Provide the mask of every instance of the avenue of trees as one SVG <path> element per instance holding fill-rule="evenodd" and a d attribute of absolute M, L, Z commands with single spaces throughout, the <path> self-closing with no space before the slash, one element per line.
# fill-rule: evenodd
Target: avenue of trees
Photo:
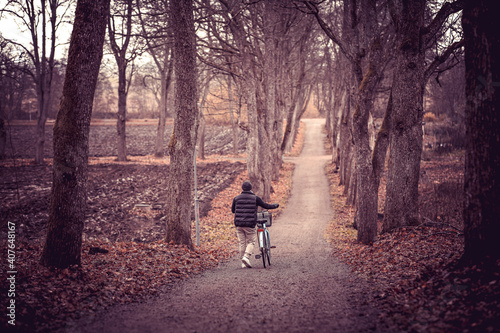
<path fill-rule="evenodd" d="M 441 82 L 448 81 L 460 91 L 447 105 L 444 97 L 455 93 L 452 89 L 435 98 L 434 110 L 442 104 L 454 118 L 466 124 L 465 208 L 464 212 L 466 245 L 464 257 L 469 263 L 498 257 L 499 225 L 496 221 L 499 198 L 498 149 L 500 132 L 498 122 L 498 37 L 495 33 L 492 0 L 457 0 L 448 2 L 428 0 L 353 0 L 335 1 L 271 0 L 253 1 L 233 0 L 161 1 L 139 0 L 77 0 L 67 66 L 55 60 L 56 30 L 73 12 L 73 1 L 11 1 L 3 8 L 2 15 L 12 15 L 23 23 L 32 36 L 32 45 L 22 45 L 2 37 L 0 41 L 2 74 L 1 130 L 16 104 L 27 98 L 30 90 L 22 85 L 33 85 L 38 107 L 36 163 L 43 163 L 44 129 L 57 74 L 64 67 L 65 77 L 54 132 L 54 177 L 47 239 L 42 257 L 44 265 L 61 267 L 80 263 L 81 232 L 85 217 L 85 186 L 87 174 L 88 134 L 92 108 L 105 103 L 93 94 L 104 96 L 112 90 L 110 80 L 117 80 L 116 108 L 118 160 L 127 160 L 126 142 L 127 96 L 134 83 L 156 96 L 158 123 L 155 156 L 162 157 L 165 148 L 171 158 L 166 240 L 192 247 L 190 214 L 194 156 L 197 142 L 202 155 L 203 135 L 209 93 L 220 92 L 218 98 L 227 100 L 227 110 L 237 150 L 238 131 L 247 131 L 247 170 L 256 192 L 267 202 L 272 191 L 271 181 L 278 177 L 283 154 L 290 149 L 307 106 L 315 104 L 322 116 L 326 117 L 326 130 L 332 145 L 332 160 L 337 166 L 348 203 L 355 206 L 354 224 L 360 243 L 369 244 L 377 239 L 378 194 L 382 172 L 387 168 L 387 183 L 382 232 L 419 224 L 418 189 L 423 141 L 424 100 L 426 96 L 438 96 Z M 174 128 L 167 147 L 163 147 L 166 117 L 174 117 Z M 115 62 L 116 78 L 102 72 L 111 62 L 100 64 L 104 54 Z"/>

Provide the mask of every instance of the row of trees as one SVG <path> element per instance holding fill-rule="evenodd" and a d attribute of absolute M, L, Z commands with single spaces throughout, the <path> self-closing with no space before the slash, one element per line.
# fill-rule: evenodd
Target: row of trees
<path fill-rule="evenodd" d="M 318 5 L 311 1 L 305 2 L 303 10 L 315 15 L 320 25 L 332 42 L 330 52 L 337 55 L 328 65 L 324 75 L 331 76 L 335 73 L 338 79 L 325 82 L 328 86 L 322 89 L 327 93 L 322 95 L 324 107 L 330 110 L 327 123 L 333 147 L 333 158 L 341 173 L 341 182 L 345 187 L 349 204 L 355 204 L 356 210 L 354 224 L 358 231 L 358 240 L 366 244 L 373 242 L 377 235 L 378 192 L 381 174 L 385 169 L 387 151 L 390 151 L 383 225 L 383 233 L 402 226 L 419 224 L 418 205 L 418 186 L 423 137 L 422 130 L 424 92 L 428 79 L 444 66 L 450 66 L 450 56 L 462 50 L 463 41 L 458 40 L 450 31 L 457 30 L 457 18 L 452 17 L 463 8 L 463 1 L 446 3 L 440 7 L 426 0 L 412 1 L 392 1 L 386 2 L 365 0 L 361 1 L 345 1 L 330 8 Z M 386 96 L 386 111 L 380 128 L 376 131 L 373 125 L 376 98 L 381 94 Z M 333 15 L 340 24 L 335 25 L 328 23 L 325 18 Z"/>
<path fill-rule="evenodd" d="M 175 125 L 168 148 L 171 155 L 170 199 L 167 215 L 168 227 L 167 239 L 191 246 L 190 223 L 192 166 L 198 129 L 204 126 L 199 110 L 206 102 L 212 81 L 226 87 L 228 99 L 243 100 L 246 119 L 242 115 L 240 103 L 233 117 L 234 103 L 228 103 L 235 138 L 240 127 L 248 132 L 247 159 L 248 174 L 258 194 L 268 201 L 271 191 L 271 180 L 277 177 L 283 153 L 293 141 L 298 124 L 313 91 L 317 92 L 317 103 L 327 116 L 327 127 L 333 146 L 333 158 L 338 166 L 351 203 L 356 205 L 355 224 L 360 242 L 368 244 L 375 240 L 377 233 L 378 187 L 388 151 L 389 166 L 383 232 L 418 223 L 418 187 L 422 141 L 423 100 L 426 83 L 432 75 L 454 65 L 467 40 L 460 35 L 460 12 L 467 3 L 475 16 L 478 8 L 490 8 L 486 0 L 475 6 L 463 0 L 441 4 L 426 0 L 357 1 L 329 2 L 275 0 L 248 2 L 237 0 L 200 0 L 194 4 L 189 1 L 116 1 L 108 15 L 106 0 L 101 0 L 93 15 L 79 17 L 77 8 L 61 105 L 54 132 L 54 181 L 48 236 L 43 258 L 44 264 L 61 267 L 79 262 L 79 246 L 63 245 L 62 240 L 80 241 L 85 203 L 83 192 L 88 150 L 88 105 L 95 90 L 94 68 L 88 70 L 87 85 L 80 93 L 69 81 L 84 69 L 70 62 L 81 61 L 71 50 L 86 45 L 88 34 L 101 37 L 103 24 L 107 27 L 110 47 L 118 68 L 118 134 L 121 140 L 118 159 L 126 159 L 125 126 L 127 97 L 137 55 L 145 50 L 154 58 L 161 82 L 159 136 L 163 136 L 168 93 L 173 78 L 175 83 L 174 106 Z M 387 94 L 387 106 L 382 124 L 377 131 L 373 125 L 374 105 L 382 90 Z M 97 29 L 79 35 L 77 20 L 91 20 L 89 29 Z M 468 254 L 486 253 L 478 242 L 470 242 Z M 95 65 L 99 50 L 88 47 L 90 54 L 80 53 Z M 494 81 L 491 66 L 484 69 L 484 87 Z M 74 181 L 78 193 L 64 193 L 64 188 Z M 475 226 L 467 236 L 486 238 Z M 468 38 L 492 38 L 488 26 L 482 36 L 472 35 Z M 64 139 L 74 132 L 81 138 L 72 143 Z M 482 157 L 486 162 L 498 155 L 488 151 Z M 477 104 L 468 104 L 470 114 L 477 113 Z M 83 111 L 84 117 L 75 119 L 68 116 Z M 467 170 L 477 173 L 481 166 L 475 164 Z M 489 188 L 497 199 L 498 185 Z M 470 121 L 473 130 L 483 123 Z M 92 6 L 86 1 L 80 0 L 78 6 Z M 474 222 L 482 229 L 485 224 L 478 221 L 478 214 Z M 488 90 L 494 100 L 496 89 Z M 499 231 L 494 225 L 485 229 Z M 66 211 L 68 205 L 79 208 Z M 476 197 L 482 193 L 467 193 Z M 71 231 L 72 237 L 63 237 Z"/>
<path fill-rule="evenodd" d="M 140 20 L 149 24 L 154 21 L 145 17 L 159 17 L 166 13 L 167 30 L 160 20 L 159 30 L 142 25 L 144 36 L 148 36 L 146 47 L 153 56 L 160 72 L 164 71 L 162 89 L 167 97 L 172 68 L 175 74 L 174 115 L 175 123 L 168 147 L 171 160 L 168 188 L 170 193 L 167 214 L 167 240 L 191 246 L 190 224 L 192 165 L 199 118 L 198 100 L 205 102 L 211 81 L 215 79 L 226 85 L 228 97 L 236 93 L 245 100 L 247 125 L 240 124 L 248 133 L 248 168 L 251 180 L 260 195 L 268 200 L 271 190 L 271 179 L 278 176 L 282 153 L 290 146 L 311 92 L 307 72 L 316 62 L 306 50 L 316 41 L 310 37 L 313 18 L 288 7 L 281 1 L 263 2 L 249 5 L 239 1 L 204 2 L 195 12 L 189 1 L 170 1 L 162 7 L 155 2 L 150 3 L 148 9 L 140 12 Z M 99 60 L 89 46 L 89 55 L 82 51 L 77 58 L 73 51 L 87 45 L 89 32 L 80 40 L 76 20 L 81 19 L 92 20 L 101 16 L 79 17 L 77 6 L 62 100 L 54 129 L 54 178 L 48 227 L 48 234 L 41 261 L 48 266 L 64 267 L 80 262 L 81 235 L 85 208 L 86 161 L 88 153 L 89 93 L 95 91 L 95 68 L 84 70 L 82 57 L 91 57 L 87 62 L 94 64 Z M 131 63 L 128 45 L 132 39 L 130 18 L 135 10 L 147 2 L 138 2 L 135 8 L 130 1 L 125 1 L 120 26 L 124 27 L 120 42 L 111 47 L 119 69 Z M 127 85 L 126 70 L 122 70 L 119 82 L 119 96 L 125 96 L 119 106 L 126 104 Z M 73 79 L 86 70 L 87 85 L 76 88 Z M 107 16 L 108 35 L 112 38 L 115 24 L 112 19 L 116 14 Z M 207 67 L 199 66 L 207 74 L 198 76 L 196 56 Z M 288 122 L 284 135 L 282 126 L 286 115 Z M 236 117 L 232 117 L 235 133 L 238 129 Z M 119 114 L 118 131 L 122 135 L 121 118 Z M 201 87 L 202 96 L 198 95 L 197 87 Z M 100 38 L 102 30 L 94 31 Z M 106 5 L 101 2 L 99 13 Z M 100 27 L 103 22 L 93 22 Z"/>
<path fill-rule="evenodd" d="M 455 66 L 462 56 L 465 45 L 467 144 L 465 187 L 466 207 L 464 212 L 466 244 L 464 258 L 477 262 L 489 257 L 495 259 L 500 252 L 493 239 L 499 235 L 499 225 L 492 216 L 498 211 L 495 203 L 499 198 L 498 171 L 490 169 L 498 159 L 498 114 L 498 69 L 494 59 L 498 54 L 498 36 L 494 36 L 494 19 L 490 12 L 493 1 L 469 1 L 437 2 L 425 0 L 355 1 L 346 0 L 341 3 L 304 1 L 300 5 L 302 11 L 313 14 L 332 44 L 330 53 L 338 55 L 327 66 L 324 76 L 335 76 L 337 80 L 324 80 L 323 106 L 329 111 L 327 125 L 332 142 L 334 162 L 338 165 L 349 202 L 356 206 L 354 224 L 358 231 L 358 240 L 366 244 L 373 242 L 377 235 L 378 192 L 381 174 L 388 160 L 387 183 L 382 232 L 388 232 L 400 227 L 416 225 L 420 221 L 418 209 L 418 187 L 423 138 L 422 128 L 424 91 L 429 79 Z M 388 96 L 385 114 L 380 127 L 376 132 L 371 124 L 377 94 L 386 90 Z"/>
<path fill-rule="evenodd" d="M 0 95 L 2 99 L 0 119 L 10 122 L 14 120 L 36 120 L 39 113 L 36 92 L 36 86 L 30 73 L 35 69 L 26 58 L 21 58 L 18 49 L 0 34 L 0 66 L 2 73 L 0 77 Z M 158 108 L 160 95 L 158 91 L 160 87 L 159 82 L 154 76 L 156 72 L 151 63 L 146 63 L 136 67 L 136 72 L 130 85 L 128 99 L 127 114 L 132 117 L 157 118 Z M 109 59 L 104 59 L 101 66 L 94 98 L 94 109 L 93 118 L 109 118 L 116 117 L 118 101 L 117 86 L 114 81 L 116 75 L 114 65 Z M 66 68 L 65 59 L 58 59 L 55 63 L 51 90 L 52 92 L 48 112 L 48 119 L 55 119 L 58 110 Z"/>

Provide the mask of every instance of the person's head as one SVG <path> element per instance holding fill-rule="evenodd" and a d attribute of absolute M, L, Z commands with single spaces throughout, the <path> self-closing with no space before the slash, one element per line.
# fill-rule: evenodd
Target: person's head
<path fill-rule="evenodd" d="M 245 191 L 251 191 L 252 189 L 252 185 L 249 181 L 245 181 L 244 183 L 243 181 L 242 188 Z"/>

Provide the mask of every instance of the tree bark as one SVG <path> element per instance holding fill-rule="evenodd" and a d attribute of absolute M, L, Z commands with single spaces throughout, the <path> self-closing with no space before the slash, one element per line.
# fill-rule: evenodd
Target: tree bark
<path fill-rule="evenodd" d="M 239 137 L 237 120 L 235 119 L 233 111 L 233 104 L 232 83 L 233 79 L 232 76 L 227 76 L 228 86 L 228 93 L 229 111 L 232 130 L 233 140 L 233 153 L 236 157 L 237 156 L 239 152 Z"/>
<path fill-rule="evenodd" d="M 492 0 L 481 0 L 475 1 L 467 0 L 464 10 L 462 21 L 465 39 L 466 93 L 467 100 L 466 107 L 466 126 L 465 193 L 464 224 L 465 246 L 463 258 L 467 263 L 478 264 L 489 259 L 496 260 L 500 258 L 500 247 L 498 239 L 500 235 L 500 225 L 499 221 L 500 211 L 500 121 L 499 117 L 500 109 L 500 36 L 497 29 L 498 21 L 496 12 L 497 2 Z"/>
<path fill-rule="evenodd" d="M 118 64 L 118 74 L 119 78 L 118 87 L 118 102 L 117 125 L 117 161 L 127 161 L 126 133 L 127 104 L 127 96 L 126 87 L 127 83 L 126 76 L 126 65 L 125 67 L 122 60 L 122 64 Z"/>
<path fill-rule="evenodd" d="M 426 0 L 392 0 L 390 4 L 390 10 L 396 29 L 396 40 L 400 42 L 396 49 L 396 60 L 393 80 L 390 149 L 389 165 L 383 226 L 382 231 L 387 232 L 399 227 L 409 225 L 415 225 L 419 223 L 418 199 L 418 187 L 420 172 L 420 163 L 423 141 L 422 121 L 423 117 L 423 97 L 427 80 L 438 65 L 444 62 L 455 48 L 461 46 L 460 42 L 451 45 L 426 68 L 425 63 L 425 53 L 435 40 L 435 36 L 448 16 L 461 10 L 464 1 L 460 0 L 443 4 L 439 11 L 428 25 L 424 25 L 426 5 Z"/>
<path fill-rule="evenodd" d="M 164 144 L 166 121 L 168 113 L 167 110 L 167 104 L 168 96 L 170 89 L 172 73 L 173 62 L 169 56 L 170 52 L 170 48 L 166 48 L 165 53 L 164 59 L 164 63 L 161 69 L 159 68 L 161 72 L 161 94 L 159 116 L 156 139 L 155 140 L 155 157 L 164 157 Z"/>
<path fill-rule="evenodd" d="M 362 66 L 361 57 L 352 63 L 353 72 L 355 76 L 358 87 L 356 98 L 356 106 L 353 116 L 353 123 L 354 159 L 356 175 L 356 187 L 354 224 L 358 231 L 357 240 L 368 245 L 376 239 L 377 233 L 378 191 L 378 185 L 375 175 L 370 144 L 369 122 L 370 116 L 373 112 L 373 106 L 375 94 L 375 88 L 380 78 L 383 59 L 382 44 L 381 37 L 376 32 L 378 22 L 376 20 L 376 5 L 374 1 L 365 0 L 360 3 L 360 27 L 358 32 L 362 48 L 366 48 L 368 54 L 366 64 Z M 359 73 L 364 73 L 360 81 Z"/>
<path fill-rule="evenodd" d="M 205 139 L 206 121 L 203 110 L 205 109 L 207 98 L 210 88 L 210 83 L 212 79 L 211 75 L 207 75 L 205 84 L 204 84 L 202 96 L 200 104 L 199 116 L 198 135 L 197 142 L 198 140 L 197 147 L 197 156 L 201 159 L 205 159 Z"/>
<path fill-rule="evenodd" d="M 255 83 L 256 111 L 254 127 L 254 132 L 256 135 L 256 146 L 254 150 L 255 154 L 252 158 L 255 159 L 254 165 L 256 166 L 251 173 L 248 170 L 250 180 L 253 184 L 257 184 L 255 190 L 258 195 L 266 202 L 270 200 L 271 188 L 271 163 L 270 142 L 269 138 L 270 132 L 269 127 L 272 120 L 271 110 L 267 109 L 267 97 L 265 92 L 265 88 L 258 79 Z"/>
<path fill-rule="evenodd" d="M 290 99 L 291 103 L 286 116 L 286 121 L 283 139 L 282 138 L 281 151 L 282 153 L 291 151 L 293 147 L 295 137 L 297 133 L 296 130 L 300 126 L 300 121 L 303 102 L 300 102 L 301 98 L 305 95 L 305 89 L 306 65 L 307 55 L 306 50 L 308 37 L 310 33 L 308 33 L 300 38 L 296 52 L 297 52 L 296 58 L 297 66 L 296 64 L 297 69 L 291 69 L 291 74 L 289 76 L 293 83 L 290 86 Z M 299 124 L 296 124 L 297 120 Z"/>
<path fill-rule="evenodd" d="M 75 18 L 70 44 L 67 67 L 61 102 L 54 129 L 54 143 L 53 182 L 47 227 L 47 235 L 41 258 L 41 264 L 48 266 L 62 268 L 81 263 L 81 251 L 82 235 L 87 205 L 86 185 L 88 172 L 88 141 L 93 99 L 103 52 L 103 46 L 110 0 L 79 0 L 76 7 Z"/>
<path fill-rule="evenodd" d="M 172 30 L 168 21 L 164 14 L 169 12 L 169 1 L 143 1 L 137 0 L 137 4 L 138 16 L 142 30 L 142 36 L 147 46 L 148 53 L 150 54 L 158 70 L 160 78 L 160 100 L 156 98 L 159 106 L 159 116 L 155 141 L 154 156 L 160 158 L 164 156 L 164 145 L 166 121 L 168 113 L 167 110 L 167 102 L 170 89 L 172 74 L 173 62 L 171 58 L 171 40 Z"/>
<path fill-rule="evenodd" d="M 354 224 L 358 231 L 357 236 L 357 240 L 367 245 L 376 239 L 377 233 L 378 186 L 374 173 L 372 159 L 372 151 L 370 147 L 368 127 L 369 116 L 373 108 L 374 90 L 378 74 L 372 61 L 361 83 L 359 89 L 358 101 L 353 116 L 354 159 L 356 174 L 356 196 Z M 372 49 L 371 53 L 375 53 Z"/>
<path fill-rule="evenodd" d="M 399 12 L 396 29 L 396 40 L 400 41 L 396 54 L 392 93 L 392 132 L 390 142 L 390 157 L 386 193 L 386 200 L 384 212 L 383 233 L 400 226 L 417 225 L 419 220 L 418 209 L 418 186 L 420 171 L 420 163 L 423 139 L 422 127 L 423 111 L 423 94 L 425 86 L 424 67 L 425 53 L 421 41 L 421 30 L 424 25 L 425 0 L 406 1 L 402 0 L 393 4 Z"/>
<path fill-rule="evenodd" d="M 42 0 L 42 45 L 41 60 L 38 49 L 37 42 L 35 42 L 37 32 L 31 31 L 34 43 L 35 63 L 36 71 L 37 95 L 39 106 L 39 111 L 36 130 L 35 159 L 35 164 L 44 164 L 45 126 L 48 115 L 48 111 L 52 90 L 52 80 L 53 76 L 56 41 L 56 21 L 58 4 L 53 1 L 49 1 L 50 24 L 51 30 L 51 37 L 49 58 L 47 59 L 47 52 L 46 47 L 47 43 L 46 28 L 46 2 Z"/>
<path fill-rule="evenodd" d="M 131 58 L 127 58 L 127 50 L 130 42 L 132 31 L 132 10 L 133 0 L 126 0 L 125 4 L 126 8 L 125 9 L 126 13 L 123 19 L 124 21 L 124 30 L 120 31 L 118 37 L 114 25 L 114 21 L 111 16 L 108 23 L 109 42 L 118 67 L 118 102 L 117 125 L 117 161 L 127 161 L 126 133 L 127 101 L 128 90 L 132 74 L 132 72 L 129 79 L 127 79 L 127 68 L 129 61 L 136 55 L 132 55 Z M 123 37 L 123 41 L 122 45 L 118 45 L 117 40 L 121 40 Z"/>
<path fill-rule="evenodd" d="M 194 153 L 195 149 L 198 116 L 197 103 L 197 78 L 196 55 L 196 45 L 193 12 L 193 0 L 173 0 L 171 4 L 173 28 L 175 32 L 174 39 L 174 67 L 176 80 L 175 95 L 175 117 L 174 130 L 170 139 L 169 148 L 171 158 L 168 184 L 167 217 L 167 228 L 166 241 L 185 245 L 192 249 L 191 228 L 191 219 Z"/>
<path fill-rule="evenodd" d="M 350 187 L 352 158 L 353 145 L 352 130 L 352 110 L 354 109 L 352 100 L 353 100 L 352 94 L 350 93 L 351 85 L 350 85 L 344 90 L 345 97 L 345 101 L 340 112 L 339 140 L 340 160 L 340 185 L 344 185 L 344 195 L 346 195 Z"/>

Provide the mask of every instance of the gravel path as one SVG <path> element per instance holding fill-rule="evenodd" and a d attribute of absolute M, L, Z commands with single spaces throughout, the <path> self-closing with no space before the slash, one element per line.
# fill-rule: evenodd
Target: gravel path
<path fill-rule="evenodd" d="M 275 220 L 270 230 L 272 243 L 278 247 L 272 251 L 272 265 L 264 270 L 261 260 L 253 260 L 254 269 L 242 269 L 238 257 L 218 268 L 178 284 L 169 292 L 148 302 L 115 307 L 93 318 L 80 321 L 77 327 L 68 328 L 68 332 L 259 332 L 375 332 L 384 330 L 377 326 L 377 313 L 369 304 L 366 283 L 352 275 L 347 267 L 333 257 L 329 245 L 323 240 L 323 232 L 332 215 L 328 183 L 324 173 L 324 166 L 330 157 L 324 153 L 322 130 L 324 120 L 306 120 L 306 137 L 303 152 L 300 157 L 292 159 L 296 164 L 293 181 L 292 195 L 283 214 Z"/>

